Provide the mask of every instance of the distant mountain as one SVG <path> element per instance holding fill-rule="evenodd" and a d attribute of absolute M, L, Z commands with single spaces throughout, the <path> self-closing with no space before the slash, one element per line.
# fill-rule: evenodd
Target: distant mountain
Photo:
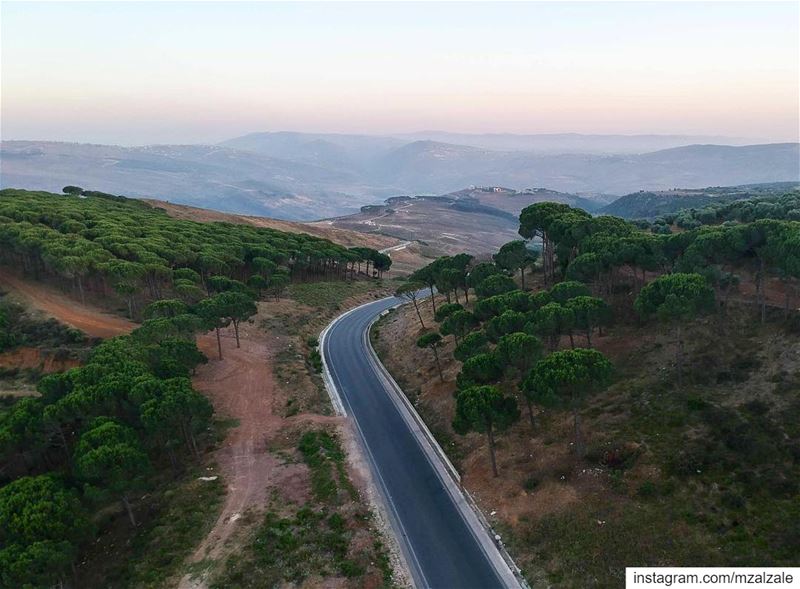
<path fill-rule="evenodd" d="M 767 196 L 779 196 L 788 192 L 800 190 L 800 182 L 786 182 L 784 183 L 771 183 L 726 187 L 711 187 L 700 189 L 680 189 L 656 192 L 644 191 L 628 194 L 601 208 L 598 213 L 633 219 L 637 218 L 650 219 L 666 214 L 677 212 L 683 209 L 700 208 L 713 202 L 725 202 Z"/>
<path fill-rule="evenodd" d="M 0 187 L 20 187 L 58 191 L 65 184 L 76 184 L 90 189 L 138 197 L 150 197 L 230 212 L 268 216 L 292 220 L 306 220 L 355 212 L 362 206 L 400 194 L 431 195 L 452 193 L 466 186 L 505 186 L 524 194 L 524 188 L 545 186 L 554 191 L 585 197 L 584 209 L 593 201 L 605 205 L 613 196 L 641 190 L 660 191 L 679 186 L 692 187 L 800 180 L 800 149 L 798 144 L 773 144 L 740 146 L 692 145 L 639 154 L 545 153 L 494 149 L 428 140 L 408 141 L 395 137 L 291 133 L 254 133 L 216 145 L 127 147 L 47 142 L 5 141 L 0 148 Z M 659 141 L 678 141 L 668 137 Z"/>
<path fill-rule="evenodd" d="M 418 141 L 393 150 L 380 159 L 370 180 L 404 188 L 406 192 L 447 193 L 465 184 L 510 186 L 519 188 L 531 186 L 547 186 L 555 190 L 572 193 L 593 193 L 622 194 L 641 189 L 662 190 L 680 186 L 728 185 L 774 181 L 788 181 L 800 179 L 800 144 L 771 144 L 739 147 L 706 145 L 688 146 L 638 155 L 589 155 L 585 154 L 539 155 L 527 152 L 501 152 L 429 141 Z"/>
<path fill-rule="evenodd" d="M 344 169 L 318 166 L 312 163 L 275 158 L 252 152 L 215 146 L 164 146 L 130 147 L 49 142 L 4 141 L 0 147 L 0 188 L 21 187 L 59 192 L 64 185 L 75 184 L 89 189 L 130 196 L 166 199 L 179 203 L 236 213 L 268 216 L 291 220 L 310 219 L 357 210 L 362 205 L 395 193 L 382 191 L 381 187 L 363 186 L 358 176 Z"/>
<path fill-rule="evenodd" d="M 407 141 L 418 141 L 423 140 L 456 144 L 498 151 L 525 151 L 550 154 L 578 153 L 585 154 L 636 154 L 695 144 L 746 145 L 754 143 L 754 139 L 720 136 L 685 135 L 657 135 L 581 134 L 575 133 L 553 134 L 516 134 L 504 133 L 476 134 L 454 133 L 433 130 L 394 136 Z"/>
<path fill-rule="evenodd" d="M 255 152 L 267 156 L 311 163 L 326 167 L 337 167 L 347 169 L 363 170 L 384 154 L 407 143 L 399 139 L 379 136 L 335 134 L 320 134 L 289 132 L 264 132 L 251 134 L 221 142 L 220 146 Z"/>
<path fill-rule="evenodd" d="M 461 200 L 474 200 L 484 205 L 510 213 L 517 219 L 522 209 L 532 204 L 540 202 L 558 202 L 589 211 L 595 211 L 604 205 L 597 200 L 585 198 L 574 194 L 560 192 L 544 188 L 529 188 L 519 191 L 497 186 L 490 187 L 476 187 L 450 193 L 444 196 Z"/>

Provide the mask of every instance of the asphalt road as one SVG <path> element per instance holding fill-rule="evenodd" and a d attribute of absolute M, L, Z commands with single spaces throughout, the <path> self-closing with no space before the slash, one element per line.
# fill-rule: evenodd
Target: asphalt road
<path fill-rule="evenodd" d="M 383 311 L 401 302 L 398 298 L 387 298 L 368 304 L 340 318 L 330 327 L 323 341 L 322 349 L 333 383 L 341 396 L 345 410 L 356 422 L 371 462 L 375 480 L 388 505 L 389 514 L 417 586 L 441 589 L 457 589 L 506 587 L 496 569 L 499 555 L 482 545 L 458 508 L 440 473 L 436 470 L 390 395 L 393 394 L 373 363 L 365 336 L 371 322 Z"/>

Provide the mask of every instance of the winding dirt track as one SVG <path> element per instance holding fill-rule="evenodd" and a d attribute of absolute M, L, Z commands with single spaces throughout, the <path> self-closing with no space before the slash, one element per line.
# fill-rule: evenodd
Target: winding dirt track
<path fill-rule="evenodd" d="M 221 555 L 229 537 L 236 530 L 235 522 L 249 508 L 266 504 L 268 488 L 276 474 L 286 475 L 280 461 L 266 450 L 269 436 L 282 427 L 282 417 L 273 414 L 271 408 L 275 386 L 268 350 L 266 344 L 247 338 L 241 338 L 241 348 L 235 348 L 232 339 L 223 338 L 223 360 L 216 359 L 216 339 L 210 336 L 204 336 L 198 339 L 199 348 L 209 357 L 209 363 L 198 368 L 193 384 L 198 391 L 202 392 L 212 400 L 218 413 L 238 419 L 239 425 L 231 430 L 215 456 L 228 486 L 228 494 L 215 526 L 194 553 L 192 560 L 215 559 Z M 180 586 L 190 586 L 185 579 Z"/>
<path fill-rule="evenodd" d="M 309 484 L 307 467 L 303 464 L 286 463 L 269 451 L 268 445 L 291 425 L 311 422 L 340 423 L 341 418 L 309 414 L 300 414 L 287 418 L 279 414 L 289 395 L 277 384 L 272 367 L 273 350 L 266 342 L 266 334 L 254 326 L 244 325 L 240 327 L 241 348 L 236 348 L 230 333 L 223 337 L 223 360 L 218 360 L 216 338 L 210 334 L 198 338 L 198 345 L 209 359 L 208 364 L 198 367 L 193 386 L 211 399 L 217 413 L 238 419 L 238 426 L 229 431 L 221 448 L 215 452 L 215 458 L 228 487 L 226 499 L 216 522 L 189 560 L 196 563 L 205 560 L 221 562 L 242 540 L 236 534 L 242 527 L 235 522 L 249 512 L 259 512 L 267 505 L 270 489 L 280 489 L 282 495 L 302 503 L 308 498 Z M 187 574 L 179 582 L 179 589 L 201 588 L 206 586 L 206 575 L 193 576 Z"/>
<path fill-rule="evenodd" d="M 198 366 L 192 385 L 210 399 L 218 415 L 235 419 L 239 425 L 230 429 L 222 445 L 213 455 L 227 487 L 227 494 L 221 511 L 213 527 L 190 558 L 191 562 L 222 559 L 237 545 L 236 532 L 241 528 L 235 523 L 248 511 L 264 509 L 270 488 L 280 488 L 283 495 L 302 502 L 306 498 L 309 488 L 307 467 L 303 464 L 287 464 L 268 451 L 267 444 L 287 427 L 307 423 L 341 424 L 341 418 L 310 414 L 301 414 L 288 418 L 282 417 L 280 413 L 289 394 L 277 384 L 273 374 L 272 357 L 275 352 L 268 343 L 268 334 L 251 325 L 241 325 L 241 348 L 236 348 L 232 334 L 223 330 L 223 360 L 218 359 L 216 337 L 211 333 L 197 337 L 197 344 L 210 360 L 207 364 Z M 137 324 L 86 305 L 81 305 L 57 290 L 43 284 L 22 280 L 6 269 L 0 268 L 0 289 L 12 291 L 26 299 L 30 306 L 95 337 L 112 337 L 130 332 Z M 204 577 L 194 578 L 186 575 L 179 582 L 179 588 L 205 587 Z"/>
<path fill-rule="evenodd" d="M 32 307 L 36 308 L 66 324 L 80 330 L 89 335 L 97 337 L 106 338 L 124 334 L 135 328 L 136 324 L 126 319 L 106 313 L 95 308 L 90 307 L 71 300 L 58 290 L 44 284 L 25 281 L 1 266 L 0 268 L 0 290 L 7 290 L 12 291 L 26 299 Z"/>

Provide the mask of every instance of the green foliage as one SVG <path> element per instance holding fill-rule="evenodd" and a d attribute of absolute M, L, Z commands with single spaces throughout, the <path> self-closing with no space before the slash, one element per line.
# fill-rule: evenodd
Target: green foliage
<path fill-rule="evenodd" d="M 418 338 L 416 343 L 417 347 L 422 348 L 431 348 L 436 346 L 440 344 L 442 340 L 442 336 L 436 332 L 430 332 L 423 335 Z"/>
<path fill-rule="evenodd" d="M 478 353 L 465 360 L 461 370 L 457 377 L 457 382 L 459 389 L 463 389 L 475 385 L 496 383 L 502 377 L 502 368 L 493 353 Z"/>
<path fill-rule="evenodd" d="M 187 305 L 182 301 L 175 299 L 162 299 L 152 303 L 145 308 L 143 315 L 145 319 L 164 318 L 173 318 L 179 315 L 186 314 L 189 310 Z"/>
<path fill-rule="evenodd" d="M 516 371 L 520 374 L 526 374 L 530 369 L 541 357 L 543 353 L 543 349 L 542 342 L 535 336 L 519 332 L 506 334 L 500 338 L 494 351 L 495 356 L 502 367 Z"/>
<path fill-rule="evenodd" d="M 582 296 L 589 296 L 591 293 L 584 283 L 574 281 L 565 281 L 557 284 L 552 287 L 549 292 L 553 301 L 563 305 L 565 304 L 571 299 Z"/>
<path fill-rule="evenodd" d="M 701 313 L 712 311 L 714 304 L 714 292 L 703 277 L 698 274 L 688 274 L 676 273 L 661 276 L 646 285 L 639 294 L 634 304 L 636 311 L 644 318 L 655 316 L 664 321 L 685 321 Z"/>
<path fill-rule="evenodd" d="M 457 303 L 447 303 L 442 305 L 437 309 L 434 317 L 436 321 L 440 323 L 455 312 L 464 310 L 463 306 Z"/>
<path fill-rule="evenodd" d="M 91 527 L 77 494 L 52 475 L 42 475 L 34 477 L 22 477 L 0 488 L 0 536 L 0 581 L 4 587 L 43 586 L 53 585 L 69 576 L 69 570 L 77 555 L 80 544 L 89 538 Z"/>
<path fill-rule="evenodd" d="M 607 269 L 605 261 L 600 254 L 592 252 L 588 252 L 579 255 L 572 260 L 569 265 L 566 272 L 566 279 L 573 281 L 579 281 L 587 283 L 592 283 Z"/>
<path fill-rule="evenodd" d="M 201 480 L 196 477 L 200 470 L 193 470 L 181 480 L 148 494 L 147 520 L 140 523 L 136 534 L 129 543 L 130 552 L 124 558 L 108 563 L 106 555 L 100 555 L 104 562 L 98 566 L 93 566 L 87 571 L 102 577 L 95 583 L 85 585 L 104 589 L 108 587 L 127 587 L 141 589 L 160 589 L 170 584 L 170 580 L 183 571 L 187 559 L 214 525 L 227 492 L 225 482 L 221 477 L 214 480 Z M 104 537 L 101 542 L 108 542 Z"/>
<path fill-rule="evenodd" d="M 321 352 L 317 349 L 312 349 L 309 353 L 309 363 L 314 372 L 318 374 L 322 373 L 323 367 Z"/>
<path fill-rule="evenodd" d="M 574 312 L 571 308 L 563 306 L 556 302 L 552 302 L 544 306 L 535 312 L 532 328 L 537 334 L 550 338 L 551 348 L 555 348 L 558 338 L 562 335 L 570 334 L 575 325 L 575 316 Z"/>
<path fill-rule="evenodd" d="M 95 496 L 107 492 L 124 498 L 132 490 L 142 485 L 150 467 L 149 461 L 133 430 L 109 418 L 99 417 L 91 423 L 88 430 L 81 435 L 75 451 L 75 468 L 77 476 L 88 485 L 88 490 Z"/>
<path fill-rule="evenodd" d="M 484 262 L 478 264 L 473 268 L 470 271 L 467 278 L 468 285 L 474 289 L 484 281 L 491 276 L 499 274 L 502 274 L 502 270 L 492 263 Z"/>
<path fill-rule="evenodd" d="M 444 319 L 440 327 L 440 332 L 444 335 L 452 335 L 457 339 L 463 337 L 478 324 L 477 320 L 471 312 L 464 310 L 457 310 Z"/>
<path fill-rule="evenodd" d="M 470 358 L 478 354 L 484 353 L 488 351 L 488 339 L 484 331 L 475 331 L 465 336 L 455 348 L 453 355 L 459 361 L 464 362 Z"/>
<path fill-rule="evenodd" d="M 612 364 L 598 350 L 577 348 L 576 349 L 553 352 L 537 363 L 530 371 L 522 386 L 524 392 L 535 403 L 549 407 L 575 407 L 587 396 L 594 394 L 610 384 L 613 373 Z"/>
<path fill-rule="evenodd" d="M 797 214 L 800 210 L 800 193 L 796 192 L 777 195 L 751 196 L 747 194 L 739 194 L 736 200 L 723 199 L 698 208 L 687 208 L 678 212 L 675 221 L 678 226 L 684 228 L 693 228 L 703 225 L 713 225 L 732 221 L 737 222 L 748 223 L 764 219 L 787 220 L 800 220 Z"/>
<path fill-rule="evenodd" d="M 475 288 L 475 292 L 479 297 L 483 298 L 501 294 L 514 290 L 517 288 L 512 278 L 503 274 L 494 274 L 481 281 Z"/>
<path fill-rule="evenodd" d="M 27 346 L 43 348 L 66 348 L 84 346 L 88 343 L 85 335 L 80 331 L 62 324 L 52 318 L 43 318 L 27 312 L 23 306 L 12 301 L 7 297 L 0 294 L 0 353 L 21 346 Z"/>
<path fill-rule="evenodd" d="M 520 240 L 505 243 L 493 257 L 496 264 L 501 268 L 513 272 L 521 268 L 530 261 L 530 256 L 524 241 Z"/>
<path fill-rule="evenodd" d="M 535 251 L 529 250 L 525 242 L 521 240 L 517 240 L 504 244 L 497 253 L 493 257 L 495 262 L 499 267 L 511 272 L 519 270 L 523 289 L 525 288 L 525 276 L 524 272 L 525 268 L 532 265 L 536 260 L 538 253 Z"/>
<path fill-rule="evenodd" d="M 578 296 L 567 301 L 566 306 L 573 312 L 575 320 L 575 326 L 585 332 L 589 345 L 591 345 L 591 338 L 595 328 L 609 326 L 612 320 L 613 314 L 611 307 L 601 298 L 588 296 Z"/>
<path fill-rule="evenodd" d="M 511 333 L 523 331 L 528 319 L 527 314 L 511 310 L 507 310 L 500 315 L 491 319 L 485 323 L 485 332 L 490 341 L 496 342 L 503 336 Z"/>
<path fill-rule="evenodd" d="M 11 189 L 0 190 L 0 261 L 32 270 L 74 287 L 81 293 L 92 292 L 103 298 L 115 293 L 126 301 L 132 315 L 136 314 L 140 301 L 162 299 L 165 292 L 174 293 L 187 303 L 200 301 L 201 285 L 216 291 L 247 290 L 238 278 L 259 274 L 269 279 L 270 289 L 277 297 L 293 276 L 304 280 L 310 277 L 345 278 L 356 263 L 368 260 L 379 274 L 391 266 L 390 257 L 368 248 L 346 248 L 315 237 L 240 224 L 193 222 L 171 218 L 163 211 L 136 200 L 82 191 L 84 198 Z"/>
<path fill-rule="evenodd" d="M 496 386 L 483 385 L 485 386 L 472 386 L 458 392 L 456 398 L 456 416 L 453 423 L 453 427 L 457 433 L 465 434 L 470 431 L 483 432 L 506 429 L 519 418 L 519 410 L 513 397 L 503 395 Z"/>
<path fill-rule="evenodd" d="M 172 378 L 162 382 L 152 382 L 152 386 L 159 388 L 159 394 L 152 396 L 142 403 L 140 409 L 141 421 L 147 432 L 166 447 L 173 448 L 183 442 L 189 452 L 198 453 L 196 437 L 206 429 L 213 413 L 213 409 L 207 398 L 196 392 L 187 378 Z"/>

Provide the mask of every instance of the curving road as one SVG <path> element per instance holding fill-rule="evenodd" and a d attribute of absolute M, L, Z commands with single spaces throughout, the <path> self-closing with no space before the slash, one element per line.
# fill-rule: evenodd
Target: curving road
<path fill-rule="evenodd" d="M 433 449 L 422 437 L 420 427 L 415 426 L 406 405 L 397 398 L 398 394 L 374 354 L 368 341 L 369 328 L 382 312 L 405 301 L 393 296 L 357 308 L 337 318 L 323 334 L 321 348 L 329 378 L 341 398 L 343 408 L 356 424 L 371 465 L 373 476 L 385 502 L 390 519 L 416 586 L 440 589 L 486 589 L 498 587 L 519 587 L 510 570 L 468 506 Z"/>

